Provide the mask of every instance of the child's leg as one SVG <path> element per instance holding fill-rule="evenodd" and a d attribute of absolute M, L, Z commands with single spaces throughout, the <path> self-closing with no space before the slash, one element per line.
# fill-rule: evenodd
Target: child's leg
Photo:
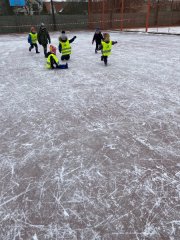
<path fill-rule="evenodd" d="M 68 64 L 67 63 L 65 64 L 61 64 L 56 67 L 59 69 L 67 69 L 68 68 Z"/>
<path fill-rule="evenodd" d="M 70 55 L 65 55 L 61 56 L 61 58 L 62 62 L 63 60 L 67 60 L 66 61 L 70 59 Z"/>
<path fill-rule="evenodd" d="M 44 55 L 46 59 L 47 56 L 47 45 L 43 45 L 44 51 Z"/>
<path fill-rule="evenodd" d="M 32 44 L 30 44 L 29 51 L 31 51 L 34 47 L 34 45 Z"/>
<path fill-rule="evenodd" d="M 34 44 L 36 51 L 36 53 L 39 53 L 38 49 L 38 45 L 36 43 Z"/>
<path fill-rule="evenodd" d="M 107 65 L 107 60 L 108 56 L 104 56 L 104 64 Z"/>
<path fill-rule="evenodd" d="M 102 44 L 98 44 L 98 51 L 102 49 L 100 49 L 101 45 Z"/>
<path fill-rule="evenodd" d="M 98 49 L 98 45 L 99 46 L 97 42 L 96 43 L 95 53 L 97 53 Z"/>

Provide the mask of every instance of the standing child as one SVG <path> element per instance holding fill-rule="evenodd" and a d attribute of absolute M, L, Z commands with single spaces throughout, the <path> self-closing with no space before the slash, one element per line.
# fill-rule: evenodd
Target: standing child
<path fill-rule="evenodd" d="M 116 41 L 111 41 L 110 39 L 110 35 L 108 33 L 104 33 L 103 36 L 104 40 L 101 43 L 101 44 L 100 48 L 102 52 L 101 61 L 104 61 L 104 64 L 107 65 L 107 61 L 108 57 L 111 53 L 112 45 L 116 44 L 118 42 Z"/>
<path fill-rule="evenodd" d="M 46 54 L 47 56 L 47 48 L 48 42 L 50 45 L 51 41 L 50 36 L 48 31 L 45 26 L 44 23 L 41 23 L 41 24 L 38 34 L 38 40 L 39 44 L 43 46 L 44 52 L 44 56 L 47 57 Z"/>
<path fill-rule="evenodd" d="M 47 60 L 46 67 L 49 69 L 66 69 L 68 68 L 68 64 L 67 63 L 65 64 L 60 65 L 59 62 L 59 61 L 56 55 L 56 47 L 55 47 L 52 45 L 50 45 L 50 52 L 48 52 L 46 56 L 47 56 Z"/>
<path fill-rule="evenodd" d="M 62 55 L 61 58 L 62 62 L 64 60 L 68 60 L 70 59 L 71 49 L 71 45 L 70 45 L 76 38 L 76 37 L 75 35 L 72 39 L 68 40 L 67 35 L 66 37 L 65 31 L 62 31 L 62 33 L 60 37 L 59 38 L 59 51 Z"/>
<path fill-rule="evenodd" d="M 31 51 L 35 46 L 36 52 L 37 53 L 39 53 L 38 49 L 37 40 L 37 33 L 35 27 L 31 27 L 31 30 L 28 36 L 28 43 L 30 44 L 29 51 Z"/>
<path fill-rule="evenodd" d="M 97 53 L 97 51 L 98 51 L 101 44 L 101 42 L 103 39 L 103 37 L 99 28 L 97 28 L 95 32 L 93 37 L 92 44 L 93 44 L 95 40 L 96 44 L 95 53 Z"/>

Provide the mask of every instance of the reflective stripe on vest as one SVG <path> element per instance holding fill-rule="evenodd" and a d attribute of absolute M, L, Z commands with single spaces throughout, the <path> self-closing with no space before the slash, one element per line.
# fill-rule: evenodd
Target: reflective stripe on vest
<path fill-rule="evenodd" d="M 103 48 L 102 49 L 102 55 L 105 56 L 109 56 L 111 53 L 112 45 L 112 41 L 111 41 L 108 43 L 107 43 L 103 41 L 101 43 Z"/>
<path fill-rule="evenodd" d="M 59 61 L 56 55 L 52 53 L 48 56 L 47 61 L 46 68 L 50 69 L 51 68 L 51 64 L 50 60 L 51 56 L 52 56 L 54 60 L 58 65 L 59 63 Z"/>
<path fill-rule="evenodd" d="M 37 41 L 37 33 L 33 34 L 34 33 L 30 33 L 32 43 L 35 44 Z"/>
<path fill-rule="evenodd" d="M 66 42 L 64 42 L 60 41 L 62 48 L 61 52 L 63 57 L 64 54 L 65 55 L 70 55 L 71 53 L 71 47 L 68 39 Z"/>

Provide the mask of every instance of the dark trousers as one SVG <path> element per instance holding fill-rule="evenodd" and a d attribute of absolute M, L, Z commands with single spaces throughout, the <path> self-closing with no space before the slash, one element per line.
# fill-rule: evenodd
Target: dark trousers
<path fill-rule="evenodd" d="M 61 58 L 62 62 L 64 60 L 69 60 L 70 59 L 70 55 L 65 55 L 61 56 Z"/>
<path fill-rule="evenodd" d="M 100 43 L 98 42 L 96 42 L 96 49 L 94 50 L 99 50 Z"/>
<path fill-rule="evenodd" d="M 108 56 L 101 56 L 101 61 L 104 61 L 104 64 L 107 65 L 107 62 Z"/>
<path fill-rule="evenodd" d="M 47 44 L 43 45 L 42 44 L 44 51 L 44 56 L 47 57 Z"/>
<path fill-rule="evenodd" d="M 99 48 L 101 44 L 98 42 L 96 42 L 96 46 L 95 51 L 96 54 L 98 50 L 101 50 Z"/>
<path fill-rule="evenodd" d="M 36 52 L 37 54 L 38 52 L 38 45 L 35 43 L 34 43 L 30 45 L 29 50 L 30 52 L 35 46 Z"/>
<path fill-rule="evenodd" d="M 59 69 L 67 69 L 68 68 L 68 64 L 67 63 L 65 64 L 61 64 L 56 67 Z"/>

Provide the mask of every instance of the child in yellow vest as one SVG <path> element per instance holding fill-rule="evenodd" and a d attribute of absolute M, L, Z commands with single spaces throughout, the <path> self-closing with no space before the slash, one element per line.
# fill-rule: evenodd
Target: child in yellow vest
<path fill-rule="evenodd" d="M 56 47 L 55 47 L 52 45 L 50 45 L 50 52 L 47 53 L 47 57 L 46 68 L 51 69 L 66 69 L 68 68 L 68 64 L 67 63 L 65 64 L 59 64 L 59 61 L 56 55 Z"/>
<path fill-rule="evenodd" d="M 112 45 L 113 45 L 117 43 L 117 41 L 111 41 L 110 39 L 110 35 L 108 33 L 104 33 L 103 36 L 104 40 L 101 43 L 101 44 L 100 48 L 102 53 L 101 60 L 102 61 L 104 61 L 104 63 L 107 67 L 107 63 L 108 57 L 111 53 Z"/>
<path fill-rule="evenodd" d="M 71 49 L 71 45 L 70 45 L 76 38 L 76 37 L 75 35 L 72 39 L 68 40 L 67 35 L 66 37 L 65 31 L 62 31 L 62 33 L 60 37 L 59 38 L 59 51 L 62 55 L 61 58 L 62 62 L 64 60 L 68 60 L 70 59 Z"/>
<path fill-rule="evenodd" d="M 35 46 L 36 52 L 36 53 L 40 53 L 38 50 L 37 39 L 38 41 L 37 37 L 37 33 L 35 27 L 31 27 L 31 30 L 28 36 L 28 43 L 30 44 L 29 51 L 31 51 Z"/>

